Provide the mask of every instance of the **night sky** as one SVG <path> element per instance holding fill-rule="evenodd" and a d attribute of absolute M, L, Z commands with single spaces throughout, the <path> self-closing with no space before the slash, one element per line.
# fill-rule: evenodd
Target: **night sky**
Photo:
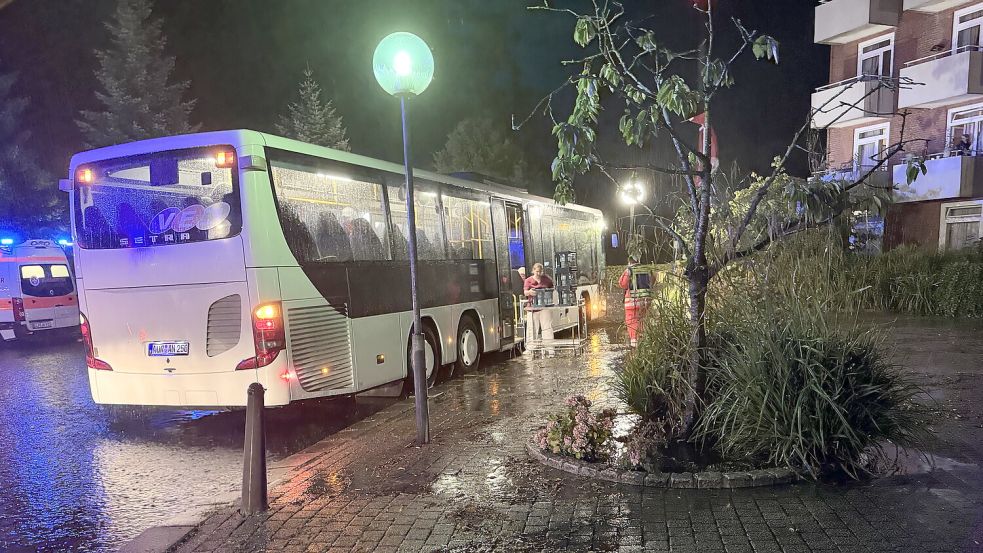
<path fill-rule="evenodd" d="M 441 147 L 454 124 L 470 115 L 490 115 L 508 126 L 512 115 L 525 116 L 541 96 L 559 84 L 570 69 L 560 66 L 560 60 L 577 56 L 579 49 L 572 42 L 572 18 L 525 9 L 533 0 L 157 0 L 154 15 L 164 18 L 169 52 L 177 57 L 176 77 L 192 81 L 190 94 L 199 100 L 192 118 L 206 130 L 237 128 L 272 130 L 273 121 L 293 97 L 304 67 L 309 64 L 344 118 L 354 152 L 401 162 L 398 104 L 374 82 L 370 63 L 373 49 L 383 36 L 396 30 L 409 30 L 424 38 L 434 51 L 438 71 L 429 90 L 412 104 L 414 150 L 417 166 L 430 167 L 433 152 Z M 46 168 L 63 176 L 71 154 L 80 149 L 81 138 L 73 120 L 81 109 L 98 108 L 93 95 L 95 60 L 92 49 L 107 44 L 104 22 L 113 11 L 115 0 L 16 0 L 0 12 L 0 72 L 16 71 L 20 77 L 17 93 L 32 99 L 27 124 L 34 134 L 32 145 Z M 748 169 L 764 170 L 808 114 L 810 92 L 828 76 L 828 50 L 812 43 L 814 0 L 719 0 L 720 10 L 742 18 L 747 26 L 775 36 L 782 44 L 782 62 L 778 67 L 746 58 L 736 69 L 737 86 L 717 107 L 717 126 L 724 164 L 737 159 Z M 649 0 L 625 3 L 633 14 L 651 16 L 647 23 L 668 41 L 693 46 L 688 39 L 698 21 L 687 0 Z M 547 167 L 555 147 L 546 121 L 539 117 L 517 137 L 541 167 Z M 602 207 L 612 191 L 591 178 L 577 183 L 580 201 Z M 550 182 L 532 183 L 533 192 L 549 194 Z M 609 110 L 612 120 L 620 116 L 619 108 Z M 628 159 L 645 155 L 629 152 Z"/>

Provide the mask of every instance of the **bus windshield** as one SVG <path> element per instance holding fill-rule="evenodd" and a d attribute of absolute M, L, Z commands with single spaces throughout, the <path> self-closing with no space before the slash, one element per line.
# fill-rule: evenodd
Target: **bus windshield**
<path fill-rule="evenodd" d="M 87 249 L 108 249 L 142 247 L 220 239 L 237 235 L 242 228 L 236 174 L 232 147 L 211 147 L 158 153 L 109 160 L 83 165 L 77 169 L 75 183 L 75 220 L 78 246 Z"/>
<path fill-rule="evenodd" d="M 75 289 L 67 265 L 61 264 L 30 264 L 20 266 L 21 286 L 24 295 L 39 297 L 62 296 L 70 293 Z"/>

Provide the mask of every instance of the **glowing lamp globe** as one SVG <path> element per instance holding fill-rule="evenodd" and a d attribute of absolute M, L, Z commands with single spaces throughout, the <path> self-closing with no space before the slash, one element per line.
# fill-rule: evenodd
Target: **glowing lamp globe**
<path fill-rule="evenodd" d="M 373 58 L 373 69 L 376 80 L 385 91 L 391 95 L 420 95 L 432 81 L 434 69 L 434 61 L 431 51 L 425 42 L 415 35 L 405 32 L 396 32 L 385 37 L 376 48 Z"/>
<path fill-rule="evenodd" d="M 645 197 L 645 190 L 643 185 L 639 182 L 632 181 L 622 186 L 619 192 L 619 195 L 622 202 L 627 205 L 632 206 L 642 203 Z"/>

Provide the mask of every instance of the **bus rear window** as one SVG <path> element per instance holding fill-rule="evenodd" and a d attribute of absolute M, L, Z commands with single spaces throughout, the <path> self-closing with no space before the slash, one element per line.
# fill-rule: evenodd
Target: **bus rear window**
<path fill-rule="evenodd" d="M 236 235 L 241 231 L 241 220 L 235 165 L 227 162 L 234 158 L 224 154 L 234 152 L 230 146 L 213 147 L 171 151 L 104 161 L 80 166 L 75 179 L 75 221 L 78 246 L 87 249 L 111 249 L 155 246 L 220 239 Z"/>
<path fill-rule="evenodd" d="M 36 264 L 34 265 L 24 265 L 20 266 L 21 285 L 22 293 L 28 296 L 43 297 L 62 296 L 74 292 L 74 286 L 67 265 L 57 264 L 52 265 L 44 264 Z"/>

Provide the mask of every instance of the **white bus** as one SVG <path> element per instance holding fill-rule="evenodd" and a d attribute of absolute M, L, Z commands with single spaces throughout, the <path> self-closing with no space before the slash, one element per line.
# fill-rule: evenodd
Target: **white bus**
<path fill-rule="evenodd" d="M 69 263 L 64 250 L 52 240 L 30 239 L 17 244 L 10 238 L 0 240 L 0 338 L 5 341 L 23 338 L 37 332 L 48 332 L 74 328 L 79 326 L 78 302 Z"/>
<path fill-rule="evenodd" d="M 62 189 L 70 192 L 77 281 L 91 393 L 95 403 L 187 407 L 244 406 L 248 384 L 258 382 L 265 386 L 267 406 L 316 397 L 350 394 L 408 378 L 407 359 L 411 323 L 403 166 L 253 131 L 238 130 L 159 138 L 75 154 Z M 516 346 L 515 268 L 552 260 L 554 251 L 578 251 L 581 277 L 578 291 L 596 316 L 602 308 L 598 284 L 604 262 L 600 239 L 600 211 L 578 206 L 561 206 L 512 188 L 419 171 L 415 178 L 420 300 L 426 331 L 427 378 L 476 366 L 482 354 Z M 558 311 L 557 330 L 577 324 L 576 308 Z"/>

